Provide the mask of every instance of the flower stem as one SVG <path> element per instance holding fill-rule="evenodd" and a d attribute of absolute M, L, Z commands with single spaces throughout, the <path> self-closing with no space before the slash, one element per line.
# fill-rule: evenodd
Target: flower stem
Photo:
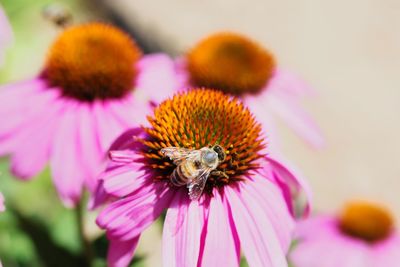
<path fill-rule="evenodd" d="M 93 260 L 93 253 L 91 245 L 85 233 L 84 219 L 84 204 L 82 199 L 77 205 L 75 209 L 76 215 L 77 225 L 80 238 L 81 245 L 84 252 L 85 261 L 86 261 L 88 267 L 92 266 Z"/>

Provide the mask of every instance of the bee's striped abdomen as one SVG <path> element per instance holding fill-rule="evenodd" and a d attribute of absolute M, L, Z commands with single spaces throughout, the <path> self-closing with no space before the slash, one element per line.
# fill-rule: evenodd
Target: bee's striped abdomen
<path fill-rule="evenodd" d="M 195 162 L 190 162 L 188 161 L 176 167 L 171 175 L 170 179 L 172 183 L 176 186 L 182 186 L 188 184 L 188 182 L 192 180 L 197 176 L 199 172 L 198 165 L 200 165 Z"/>

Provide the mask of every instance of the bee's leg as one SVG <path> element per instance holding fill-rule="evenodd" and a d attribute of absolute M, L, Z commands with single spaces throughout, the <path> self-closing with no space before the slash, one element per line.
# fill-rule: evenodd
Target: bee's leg
<path fill-rule="evenodd" d="M 229 177 L 225 172 L 216 170 L 214 170 L 210 173 L 213 175 L 218 178 L 219 181 L 224 183 L 228 183 L 229 179 Z"/>
<path fill-rule="evenodd" d="M 229 178 L 229 177 L 225 172 L 216 170 L 213 170 L 211 173 L 212 175 L 223 178 Z"/>

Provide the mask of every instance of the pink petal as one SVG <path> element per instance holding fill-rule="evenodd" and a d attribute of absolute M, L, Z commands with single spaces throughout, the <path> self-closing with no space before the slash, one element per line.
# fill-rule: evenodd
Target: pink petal
<path fill-rule="evenodd" d="M 131 261 L 133 257 L 134 252 L 136 249 L 139 239 L 139 235 L 135 238 L 130 240 L 125 241 L 121 241 L 117 239 L 110 239 L 107 258 L 108 266 L 111 267 L 127 267 Z"/>
<path fill-rule="evenodd" d="M 18 110 L 22 110 L 24 108 L 30 108 L 30 105 L 21 105 L 21 101 L 28 101 L 28 103 L 35 103 L 35 101 L 31 101 L 31 97 L 39 97 L 41 92 L 47 87 L 43 80 L 37 79 L 33 79 L 31 80 L 27 80 L 0 86 L 0 99 L 2 104 L 0 107 L 0 115 L 4 115 L 11 114 Z"/>
<path fill-rule="evenodd" d="M 12 155 L 11 162 L 11 168 L 14 175 L 23 179 L 28 179 L 35 176 L 44 169 L 49 160 L 51 147 L 53 141 L 53 137 L 59 124 L 59 118 L 62 114 L 63 108 L 61 105 L 57 105 L 57 103 L 53 103 L 53 110 L 44 112 L 32 127 L 28 127 L 25 129 L 24 138 L 21 137 Z"/>
<path fill-rule="evenodd" d="M 300 215 L 303 216 L 308 216 L 310 212 L 311 208 L 312 198 L 312 192 L 308 184 L 298 171 L 294 172 L 285 167 L 289 164 L 285 163 L 285 166 L 276 160 L 269 157 L 266 157 L 261 160 L 266 160 L 265 165 L 263 165 L 268 167 L 263 170 L 270 168 L 271 173 L 267 175 L 271 175 L 272 174 L 284 192 L 286 192 L 286 198 L 289 209 L 291 210 L 294 216 Z M 301 208 L 297 206 L 302 202 L 305 202 Z"/>
<path fill-rule="evenodd" d="M 112 101 L 108 102 L 107 108 L 109 113 L 113 115 L 117 121 L 119 121 L 122 126 L 126 129 L 134 127 L 138 127 L 141 125 L 148 125 L 147 116 L 152 113 L 152 109 L 148 102 L 142 100 L 137 97 L 134 91 L 133 93 L 129 94 L 124 98 L 120 100 L 116 101 Z"/>
<path fill-rule="evenodd" d="M 190 82 L 190 75 L 188 71 L 187 70 L 187 65 L 186 60 L 184 57 L 180 57 L 180 58 L 175 59 L 175 69 L 177 82 L 179 86 L 178 90 L 187 90 L 189 86 L 190 87 L 191 87 Z"/>
<path fill-rule="evenodd" d="M 118 163 L 122 163 L 126 164 L 131 163 L 140 158 L 140 156 L 135 152 L 131 150 L 113 150 L 109 151 L 109 156 L 111 160 Z"/>
<path fill-rule="evenodd" d="M 151 177 L 147 173 L 147 171 L 143 170 L 143 164 L 133 163 L 125 165 L 118 168 L 114 168 L 105 172 L 105 173 L 100 176 L 103 181 L 103 185 L 106 192 L 111 195 L 119 197 L 123 197 L 139 189 L 148 184 L 153 182 Z"/>
<path fill-rule="evenodd" d="M 309 97 L 313 97 L 317 95 L 316 91 L 302 79 L 289 71 L 278 68 L 275 70 L 275 74 L 269 82 L 267 86 L 266 90 L 283 93 L 289 96 L 298 98 Z"/>
<path fill-rule="evenodd" d="M 136 190 L 136 186 L 142 184 L 132 180 L 132 184 L 131 185 L 130 166 L 123 167 L 123 166 L 136 160 L 137 156 L 131 149 L 135 147 L 137 141 L 134 141 L 134 137 L 138 137 L 143 134 L 143 130 L 140 128 L 134 128 L 126 131 L 118 137 L 110 147 L 110 157 L 113 159 L 109 163 L 105 172 L 102 173 L 98 178 L 100 183 L 89 201 L 89 208 L 94 209 L 106 202 L 111 197 L 110 194 L 115 196 L 121 196 Z M 104 190 L 103 180 L 112 179 L 111 176 L 116 176 L 125 172 L 129 173 L 122 176 L 129 179 L 124 180 L 120 177 L 116 177 L 118 181 L 109 181 L 114 184 L 120 186 L 114 190 L 108 185 L 109 194 Z M 125 186 L 129 189 L 121 189 Z M 119 189 L 123 190 L 120 193 Z"/>
<path fill-rule="evenodd" d="M 134 139 L 136 138 L 145 137 L 143 129 L 138 127 L 136 128 L 132 128 L 127 130 L 119 135 L 114 141 L 108 150 L 112 151 L 116 150 L 121 151 L 127 150 L 130 151 L 134 148 L 137 143 Z M 126 152 L 129 153 L 131 152 Z"/>
<path fill-rule="evenodd" d="M 119 136 L 120 134 L 124 132 L 125 128 L 108 110 L 107 104 L 102 102 L 96 102 L 93 107 L 94 117 L 96 121 L 96 125 L 98 140 L 99 141 L 101 150 L 105 153 L 110 147 L 115 138 Z"/>
<path fill-rule="evenodd" d="M 291 260 L 296 267 L 338 267 L 336 266 L 345 267 L 368 267 L 366 266 L 374 267 L 367 261 L 368 255 L 366 248 L 353 243 L 342 242 L 343 240 L 333 237 L 326 239 L 322 239 L 302 241 L 298 244 L 290 255 Z M 384 265 L 385 266 L 391 266 L 389 265 Z M 383 265 L 378 265 L 377 267 Z"/>
<path fill-rule="evenodd" d="M 369 260 L 373 263 L 372 267 L 389 266 L 397 266 L 400 261 L 400 237 L 399 232 L 395 231 L 391 236 L 387 238 L 387 240 L 381 242 L 376 244 L 370 251 Z"/>
<path fill-rule="evenodd" d="M 230 267 L 239 266 L 240 258 L 240 245 L 239 240 L 234 238 L 236 234 L 232 228 L 228 217 L 225 210 L 225 205 L 218 191 L 214 190 L 214 196 L 210 202 L 207 224 L 207 229 L 204 244 L 204 250 L 199 261 L 199 266 L 215 267 L 230 266 Z"/>
<path fill-rule="evenodd" d="M 269 219 L 278 237 L 283 251 L 288 251 L 292 241 L 293 232 L 295 228 L 295 222 L 288 209 L 282 208 L 287 206 L 284 198 L 282 194 L 277 185 L 266 179 L 257 174 L 256 174 L 251 177 L 255 181 L 246 183 L 247 188 L 250 193 L 256 200 L 258 202 Z"/>
<path fill-rule="evenodd" d="M 306 111 L 302 108 L 298 102 L 298 100 L 294 100 L 292 96 L 286 96 L 282 93 L 276 92 L 271 92 L 268 96 L 268 102 L 271 109 L 279 116 L 302 138 L 311 145 L 316 148 L 323 148 L 325 145 L 325 140 L 322 133 L 317 124 Z"/>
<path fill-rule="evenodd" d="M 337 218 L 331 215 L 320 215 L 304 219 L 298 220 L 295 232 L 295 239 L 306 239 L 323 238 L 332 236 L 336 236 L 340 233 L 337 227 L 338 222 Z M 315 230 L 318 229 L 318 231 Z"/>
<path fill-rule="evenodd" d="M 112 203 L 103 210 L 98 217 L 96 223 L 102 228 L 107 230 L 109 236 L 122 240 L 128 240 L 136 237 L 143 231 L 155 220 L 156 220 L 164 209 L 169 206 L 173 193 L 164 183 L 160 182 L 161 183 L 153 183 L 136 191 L 135 193 Z"/>
<path fill-rule="evenodd" d="M 28 82 L 21 87 L 11 88 L 0 92 L 0 102 L 3 103 L 0 107 L 0 118 L 2 118 L 0 125 L 0 154 L 4 154 L 12 152 L 15 147 L 19 146 L 20 142 L 28 137 L 27 128 L 34 127 L 37 122 L 42 120 L 43 115 L 48 113 L 57 96 L 56 90 L 45 90 L 39 87 L 43 85 L 39 80 L 34 82 Z M 30 90 L 32 85 L 37 92 L 33 93 Z M 12 91 L 18 92 L 15 95 Z"/>
<path fill-rule="evenodd" d="M 67 109 L 60 119 L 60 125 L 54 137 L 54 142 L 51 160 L 50 161 L 51 170 L 54 183 L 61 198 L 65 205 L 69 207 L 74 206 L 80 199 L 84 181 L 84 175 L 82 168 L 81 156 L 79 148 L 79 142 L 78 128 L 79 122 L 77 116 L 77 106 L 70 105 L 69 104 Z"/>
<path fill-rule="evenodd" d="M 19 82 L 9 84 L 0 86 L 0 99 L 2 103 L 0 107 L 0 116 L 9 115 L 13 114 L 18 111 L 23 113 L 25 116 L 30 115 L 32 111 L 38 110 L 39 106 L 41 111 L 45 108 L 48 108 L 48 106 L 43 107 L 41 104 L 50 102 L 55 100 L 59 95 L 58 89 L 49 89 L 44 81 L 40 79 L 36 78 L 35 79 Z M 36 102 L 40 102 L 39 104 Z"/>
<path fill-rule="evenodd" d="M 290 254 L 290 260 L 298 267 L 318 266 L 319 267 L 334 267 L 338 266 L 351 267 L 362 267 L 369 266 L 374 267 L 368 259 L 370 246 L 364 242 L 344 235 L 337 227 L 338 223 L 336 218 L 332 216 L 319 216 L 299 222 L 296 231 L 298 243 Z"/>
<path fill-rule="evenodd" d="M 103 181 L 99 179 L 97 187 L 94 193 L 90 195 L 90 197 L 88 201 L 87 207 L 89 210 L 93 210 L 97 208 L 108 201 L 109 199 L 109 195 L 105 191 L 103 185 Z"/>
<path fill-rule="evenodd" d="M 190 201 L 185 190 L 180 190 L 175 196 L 168 210 L 164 224 L 163 235 L 163 266 L 173 267 L 192 266 L 197 266 L 200 250 L 203 245 L 201 241 L 201 237 L 204 225 L 204 207 L 200 206 L 199 201 Z"/>
<path fill-rule="evenodd" d="M 85 161 L 81 163 L 84 171 L 85 180 L 85 184 L 90 191 L 93 192 L 95 191 L 98 182 L 97 177 L 105 165 L 106 155 L 102 149 L 98 140 L 97 136 L 99 131 L 98 131 L 93 112 L 92 106 L 84 104 L 79 106 L 77 111 L 79 120 L 78 125 L 78 130 L 79 150 L 81 154 L 81 158 Z"/>
<path fill-rule="evenodd" d="M 262 266 L 281 267 L 287 266 L 285 255 L 286 251 L 283 251 L 279 239 L 268 215 L 258 201 L 244 185 L 237 189 L 233 189 L 227 186 L 225 190 L 227 199 L 230 205 L 232 215 L 241 244 L 243 250 L 250 267 Z"/>
<path fill-rule="evenodd" d="M 152 101 L 158 104 L 168 97 L 173 95 L 178 88 L 178 81 L 176 80 L 173 60 L 169 58 L 166 54 L 154 54 L 144 56 L 137 65 L 139 72 L 136 83 L 135 97 L 147 101 Z"/>
<path fill-rule="evenodd" d="M 257 121 L 261 123 L 264 134 L 267 140 L 267 149 L 268 154 L 275 155 L 281 155 L 282 153 L 281 142 L 274 118 L 272 117 L 270 112 L 266 109 L 266 105 L 262 99 L 260 100 L 261 97 L 257 96 L 248 96 L 243 99 L 244 103 L 251 109 L 251 111 L 255 116 Z"/>

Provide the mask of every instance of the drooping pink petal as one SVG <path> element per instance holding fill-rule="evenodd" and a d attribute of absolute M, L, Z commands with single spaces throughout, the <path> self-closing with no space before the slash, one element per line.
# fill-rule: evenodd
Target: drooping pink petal
<path fill-rule="evenodd" d="M 136 99 L 137 97 L 133 94 L 129 94 L 122 99 L 118 100 L 109 101 L 107 105 L 107 112 L 114 116 L 115 120 L 119 122 L 124 129 L 128 129 L 134 126 L 144 125 L 148 124 L 147 115 L 151 113 L 152 109 L 148 102 L 149 101 L 141 101 L 140 99 Z"/>
<path fill-rule="evenodd" d="M 38 120 L 30 127 L 26 127 L 24 137 L 26 138 L 20 138 L 19 143 L 15 148 L 11 158 L 11 169 L 14 175 L 22 179 L 31 179 L 44 169 L 49 160 L 51 147 L 54 135 L 59 124 L 59 119 L 63 111 L 63 107 L 55 102 L 52 105 L 54 106 L 52 111 L 43 112 L 40 116 L 40 120 Z"/>
<path fill-rule="evenodd" d="M 296 227 L 294 238 L 299 239 L 305 239 L 324 238 L 327 236 L 336 235 L 340 232 L 337 228 L 338 223 L 338 219 L 333 216 L 329 215 L 319 215 L 314 217 L 298 220 Z M 315 230 L 318 229 L 318 231 Z"/>
<path fill-rule="evenodd" d="M 262 170 L 269 172 L 266 176 L 272 175 L 276 181 L 280 186 L 286 198 L 289 209 L 291 210 L 294 216 L 308 216 L 311 210 L 312 198 L 312 192 L 308 184 L 298 171 L 293 172 L 287 168 L 287 164 L 282 164 L 276 160 L 270 157 L 266 157 L 261 159 L 266 161 L 264 165 L 266 167 Z"/>
<path fill-rule="evenodd" d="M 297 244 L 294 249 L 290 254 L 289 258 L 296 267 L 306 267 L 310 266 L 327 267 L 343 266 L 346 267 L 378 267 L 379 266 L 369 265 L 373 262 L 369 258 L 369 245 L 363 241 L 344 235 L 338 227 L 338 222 L 336 217 L 324 215 L 305 220 L 299 221 L 296 231 L 296 236 Z"/>
<path fill-rule="evenodd" d="M 288 71 L 277 68 L 273 76 L 269 82 L 267 86 L 266 90 L 277 92 L 281 92 L 289 96 L 299 99 L 306 97 L 313 97 L 317 95 L 317 92 L 309 85 L 302 79 L 296 75 Z"/>
<path fill-rule="evenodd" d="M 118 163 L 122 163 L 127 164 L 131 163 L 140 158 L 138 154 L 138 153 L 135 152 L 131 150 L 112 150 L 110 151 L 109 152 L 109 156 L 112 161 Z"/>
<path fill-rule="evenodd" d="M 0 105 L 0 116 L 5 118 L 12 115 L 13 120 L 3 120 L 0 126 L 0 154 L 6 154 L 12 152 L 14 148 L 18 146 L 22 140 L 27 138 L 27 129 L 35 126 L 36 122 L 41 120 L 44 114 L 48 113 L 48 109 L 55 100 L 58 94 L 55 90 L 45 91 L 42 89 L 43 83 L 39 81 L 34 81 L 30 82 L 24 83 L 19 87 L 5 89 L 5 91 L 0 91 L 0 101 L 3 105 Z M 21 103 L 21 99 L 26 100 L 23 106 Z M 14 93 L 15 90 L 18 93 Z"/>
<path fill-rule="evenodd" d="M 257 96 L 248 96 L 243 99 L 244 103 L 249 107 L 257 120 L 262 126 L 265 132 L 263 133 L 266 137 L 267 148 L 266 149 L 269 155 L 280 156 L 282 148 L 281 147 L 281 141 L 279 135 L 277 131 L 276 124 L 275 120 L 270 111 L 266 110 L 266 106 L 268 106 L 267 101 L 263 101 L 263 97 L 261 97 Z"/>
<path fill-rule="evenodd" d="M 187 63 L 185 58 L 184 57 L 180 57 L 180 58 L 175 59 L 175 73 L 177 82 L 179 86 L 178 90 L 186 90 L 189 86 L 190 88 L 190 77 L 189 73 L 187 69 Z"/>
<path fill-rule="evenodd" d="M 261 205 L 257 200 L 245 186 L 241 186 L 236 189 L 226 187 L 225 191 L 237 232 L 240 239 L 242 249 L 245 255 L 250 267 L 264 266 L 277 267 L 283 267 L 288 266 L 285 257 L 286 251 L 282 251 L 282 246 L 275 230 L 268 215 L 263 209 Z"/>
<path fill-rule="evenodd" d="M 98 140 L 100 144 L 101 150 L 105 152 L 109 149 L 115 138 L 122 134 L 126 130 L 124 125 L 123 125 L 117 120 L 115 118 L 112 114 L 108 112 L 108 107 L 106 103 L 101 102 L 97 102 L 93 104 L 93 114 L 96 121 L 96 125 Z"/>
<path fill-rule="evenodd" d="M 67 108 L 60 118 L 60 124 L 54 137 L 54 143 L 52 151 L 52 155 L 50 162 L 52 177 L 57 190 L 62 200 L 66 206 L 72 207 L 79 201 L 84 183 L 84 173 L 82 172 L 79 142 L 78 127 L 79 122 L 76 113 L 78 108 L 77 105 L 71 105 L 71 103 L 66 104 Z"/>
<path fill-rule="evenodd" d="M 101 171 L 105 166 L 106 154 L 102 149 L 100 145 L 99 140 L 96 136 L 98 135 L 98 129 L 97 129 L 92 106 L 88 105 L 80 105 L 77 109 L 77 114 L 78 120 L 77 125 L 79 144 L 79 150 L 81 154 L 82 161 L 82 170 L 84 171 L 85 181 L 84 181 L 87 188 L 92 192 L 94 192 L 97 186 L 97 177 Z"/>
<path fill-rule="evenodd" d="M 106 229 L 109 236 L 121 240 L 129 240 L 136 237 L 152 223 L 161 213 L 169 205 L 173 195 L 173 191 L 168 188 L 165 184 L 160 182 L 143 187 L 135 192 L 135 193 L 112 203 L 103 210 L 98 217 L 96 222 L 101 228 Z"/>
<path fill-rule="evenodd" d="M 93 210 L 97 208 L 106 203 L 109 199 L 110 198 L 106 191 L 104 189 L 103 184 L 103 180 L 101 180 L 99 179 L 97 187 L 94 193 L 90 195 L 90 197 L 88 201 L 87 207 L 89 210 Z"/>
<path fill-rule="evenodd" d="M 168 97 L 173 95 L 173 93 L 177 90 L 179 85 L 176 79 L 173 60 L 164 54 L 145 55 L 137 64 L 137 66 L 139 73 L 136 82 L 135 97 L 148 101 L 154 101 L 155 103 L 159 103 Z"/>
<path fill-rule="evenodd" d="M 219 192 L 215 189 L 214 196 L 210 202 L 209 212 L 207 222 L 206 234 L 204 244 L 204 249 L 201 253 L 198 266 L 217 267 L 228 266 L 232 267 L 239 266 L 240 258 L 240 247 L 239 240 L 235 237 L 236 233 L 234 233 L 235 230 L 231 228 L 229 217 L 226 215 L 225 206 Z"/>
<path fill-rule="evenodd" d="M 271 110 L 284 120 L 291 129 L 295 132 L 302 138 L 311 145 L 316 148 L 323 148 L 325 145 L 325 140 L 321 131 L 317 124 L 306 111 L 302 108 L 298 102 L 298 99 L 293 99 L 293 96 L 288 96 L 281 92 L 270 92 L 268 96 L 268 103 Z"/>
<path fill-rule="evenodd" d="M 148 185 L 153 182 L 152 179 L 142 167 L 142 164 L 135 163 L 131 163 L 115 168 L 110 169 L 100 176 L 103 181 L 103 186 L 106 192 L 111 195 L 118 197 L 123 197 L 143 187 Z"/>
<path fill-rule="evenodd" d="M 109 161 L 106 169 L 98 178 L 100 184 L 97 188 L 89 201 L 89 208 L 94 209 L 103 204 L 113 195 L 116 196 L 124 196 L 132 192 L 142 185 L 144 177 L 139 180 L 133 179 L 139 175 L 132 176 L 132 166 L 123 166 L 132 163 L 138 159 L 138 154 L 131 149 L 138 145 L 139 143 L 133 139 L 140 136 L 144 133 L 141 128 L 133 128 L 128 130 L 127 130 L 116 139 L 110 147 L 109 156 L 112 161 Z M 108 194 L 104 187 L 104 180 L 109 180 L 107 186 Z M 117 176 L 121 174 L 121 178 Z M 148 179 L 149 183 L 152 179 Z M 137 167 L 133 168 L 137 170 Z"/>
<path fill-rule="evenodd" d="M 204 244 L 201 240 L 202 231 L 204 230 L 204 208 L 199 201 L 190 201 L 187 194 L 186 190 L 180 190 L 174 197 L 168 210 L 164 224 L 163 235 L 163 266 L 173 267 L 192 266 L 197 266 L 199 255 L 201 248 Z"/>
<path fill-rule="evenodd" d="M 368 264 L 366 250 L 358 246 L 353 246 L 347 243 L 343 243 L 335 238 L 324 239 L 305 241 L 298 244 L 290 255 L 290 259 L 296 267 L 335 267 L 339 266 L 344 267 L 375 267 L 369 263 Z M 377 267 L 383 265 L 378 265 Z"/>
<path fill-rule="evenodd" d="M 0 107 L 0 116 L 9 115 L 14 113 L 15 111 L 30 108 L 30 105 L 20 105 L 22 98 L 30 103 L 35 103 L 34 101 L 30 101 L 32 97 L 41 97 L 39 93 L 43 91 L 46 86 L 43 80 L 35 78 L 35 79 L 21 81 L 0 86 L 0 99 L 2 104 Z"/>
<path fill-rule="evenodd" d="M 389 266 L 397 266 L 400 262 L 400 237 L 399 232 L 395 231 L 385 240 L 381 242 L 374 245 L 370 250 L 368 260 L 373 263 L 372 267 Z"/>
<path fill-rule="evenodd" d="M 110 146 L 109 151 L 113 151 L 115 150 L 120 151 L 127 150 L 131 151 L 137 144 L 137 142 L 135 142 L 135 138 L 143 137 L 145 137 L 141 135 L 145 133 L 144 132 L 142 128 L 136 127 L 137 128 L 132 128 L 127 130 L 119 135 Z"/>
<path fill-rule="evenodd" d="M 133 257 L 134 252 L 136 249 L 139 239 L 140 236 L 137 236 L 137 237 L 130 240 L 124 241 L 123 241 L 116 239 L 110 238 L 107 258 L 107 262 L 109 267 L 127 267 L 131 261 Z"/>
<path fill-rule="evenodd" d="M 285 209 L 286 205 L 286 202 L 279 188 L 275 184 L 268 180 L 262 177 L 258 174 L 252 175 L 253 182 L 248 182 L 246 185 L 249 191 L 254 198 L 259 203 L 263 210 L 267 215 L 270 220 L 280 242 L 283 251 L 288 251 L 289 247 L 290 247 L 295 227 L 295 222 L 289 210 Z"/>

